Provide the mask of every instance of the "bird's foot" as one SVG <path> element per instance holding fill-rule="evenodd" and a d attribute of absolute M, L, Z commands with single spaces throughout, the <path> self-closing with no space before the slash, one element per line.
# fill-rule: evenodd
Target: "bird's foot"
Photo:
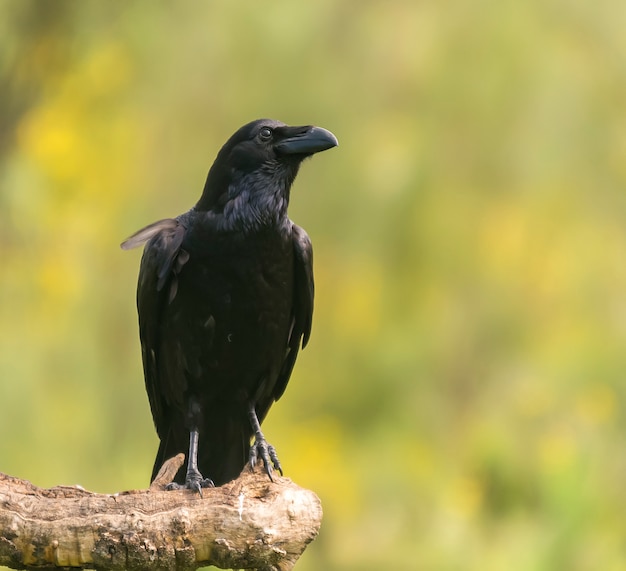
<path fill-rule="evenodd" d="M 210 478 L 205 478 L 198 472 L 188 472 L 184 484 L 180 484 L 173 482 L 166 486 L 166 490 L 190 489 L 198 493 L 203 498 L 202 489 L 205 488 L 210 488 L 215 487 L 214 483 Z"/>
<path fill-rule="evenodd" d="M 262 461 L 266 472 L 271 481 L 273 482 L 272 474 L 273 469 L 277 470 L 282 477 L 283 473 L 282 468 L 275 449 L 272 445 L 268 444 L 264 438 L 256 438 L 254 443 L 251 447 L 249 457 L 249 462 L 251 469 L 254 469 L 259 459 Z"/>

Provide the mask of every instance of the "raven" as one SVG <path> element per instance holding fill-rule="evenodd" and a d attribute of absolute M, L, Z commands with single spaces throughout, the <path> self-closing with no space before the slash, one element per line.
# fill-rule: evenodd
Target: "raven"
<path fill-rule="evenodd" d="M 223 145 L 210 169 L 200 199 L 192 209 L 176 218 L 161 220 L 141 229 L 121 244 L 124 250 L 146 243 L 139 272 L 137 302 L 145 384 L 160 444 L 152 473 L 152 481 L 165 460 L 188 449 L 185 477 L 179 474 L 171 488 L 183 487 L 201 492 L 201 488 L 225 483 L 237 477 L 246 464 L 262 461 L 271 480 L 273 468 L 283 474 L 275 449 L 265 441 L 260 425 L 274 401 L 281 397 L 289 380 L 300 346 L 304 347 L 310 336 L 314 293 L 311 241 L 305 231 L 288 219 L 287 210 L 291 186 L 304 159 L 339 144 L 332 133 L 317 126 L 289 126 L 274 120 L 262 119 L 245 124 Z"/>

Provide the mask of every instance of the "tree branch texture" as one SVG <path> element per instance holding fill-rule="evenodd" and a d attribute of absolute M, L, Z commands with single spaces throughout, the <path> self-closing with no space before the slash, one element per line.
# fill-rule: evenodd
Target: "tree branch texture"
<path fill-rule="evenodd" d="M 275 476 L 272 483 L 260 466 L 253 472 L 246 467 L 238 479 L 220 487 L 204 489 L 202 496 L 188 490 L 163 491 L 164 483 L 169 482 L 183 460 L 181 454 L 165 464 L 150 490 L 137 490 L 111 494 L 92 493 L 79 487 L 59 486 L 48 489 L 38 488 L 29 482 L 0 473 L 0 564 L 16 569 L 48 567 L 87 568 L 102 570 L 193 570 L 200 566 L 213 565 L 226 569 L 252 569 L 286 571 L 292 568 L 306 547 L 318 534 L 322 516 L 321 502 L 314 493 L 299 487 L 287 478 Z"/>

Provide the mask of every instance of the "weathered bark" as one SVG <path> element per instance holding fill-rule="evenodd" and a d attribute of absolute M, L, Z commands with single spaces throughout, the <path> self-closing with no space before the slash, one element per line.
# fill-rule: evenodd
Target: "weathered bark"
<path fill-rule="evenodd" d="M 129 491 L 111 495 L 93 493 L 77 487 L 60 486 L 43 490 L 26 481 L 0 474 L 0 564 L 16 569 L 37 567 L 92 568 L 102 570 L 192 570 L 200 566 L 213 565 L 228 569 L 256 569 L 285 571 L 291 569 L 306 547 L 317 536 L 322 516 L 321 503 L 314 493 L 299 487 L 286 478 L 275 476 L 272 483 L 261 469 L 252 472 L 246 468 L 237 480 L 217 488 L 203 489 L 203 496 L 187 490 L 162 491 L 163 483 L 171 480 L 179 458 L 164 467 L 165 471 L 150 490 Z"/>

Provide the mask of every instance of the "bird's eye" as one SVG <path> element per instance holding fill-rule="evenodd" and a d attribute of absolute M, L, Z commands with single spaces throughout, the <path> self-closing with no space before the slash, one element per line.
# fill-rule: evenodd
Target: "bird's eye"
<path fill-rule="evenodd" d="M 266 141 L 270 139 L 272 136 L 272 131 L 271 129 L 267 127 L 263 127 L 259 132 L 259 136 L 262 140 Z"/>

